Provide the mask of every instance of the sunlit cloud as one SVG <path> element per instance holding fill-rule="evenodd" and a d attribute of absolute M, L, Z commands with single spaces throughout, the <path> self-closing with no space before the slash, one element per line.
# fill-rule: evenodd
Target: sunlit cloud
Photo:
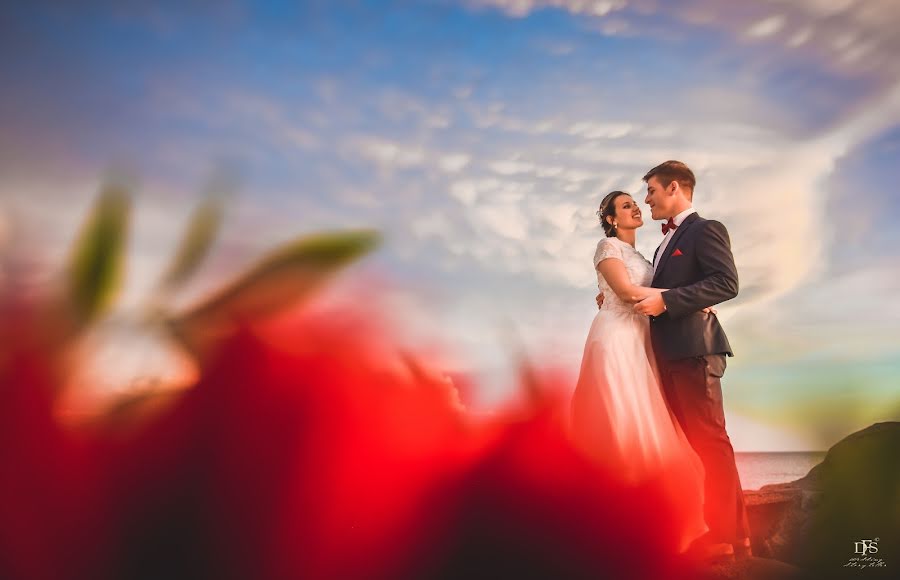
<path fill-rule="evenodd" d="M 760 38 L 771 36 L 777 33 L 785 26 L 786 20 L 784 16 L 780 15 L 774 15 L 759 21 L 753 24 L 747 29 L 746 33 L 749 37 Z"/>
<path fill-rule="evenodd" d="M 865 72 L 877 75 L 895 75 L 900 68 L 895 59 L 900 43 L 895 33 L 900 17 L 892 4 L 878 0 L 842 1 L 803 0 L 794 2 L 779 0 L 765 0 L 751 4 L 745 4 L 737 11 L 732 4 L 707 0 L 686 0 L 671 2 L 656 0 L 585 1 L 581 0 L 471 0 L 476 5 L 496 8 L 516 18 L 522 18 L 539 10 L 554 9 L 564 10 L 578 16 L 597 19 L 602 23 L 614 17 L 618 28 L 626 30 L 628 20 L 641 18 L 651 13 L 674 18 L 688 24 L 703 25 L 745 34 L 750 41 L 765 39 L 793 48 L 804 46 L 816 52 L 826 64 L 831 63 L 847 73 Z M 869 56 L 865 62 L 860 62 L 864 55 Z"/>

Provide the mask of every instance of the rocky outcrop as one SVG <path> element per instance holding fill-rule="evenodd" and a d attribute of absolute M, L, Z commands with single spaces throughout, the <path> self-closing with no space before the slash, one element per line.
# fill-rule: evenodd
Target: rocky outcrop
<path fill-rule="evenodd" d="M 822 463 L 813 468 L 805 477 L 790 483 L 764 486 L 759 490 L 745 492 L 753 535 L 752 540 L 755 554 L 801 566 L 823 578 L 839 577 L 854 565 L 854 558 L 871 558 L 867 560 L 856 560 L 856 565 L 863 563 L 896 571 L 900 566 L 900 422 L 877 423 L 845 438 L 831 448 Z M 857 542 L 864 540 L 877 540 L 878 553 L 858 554 Z M 872 569 L 865 571 L 877 574 L 885 571 Z"/>

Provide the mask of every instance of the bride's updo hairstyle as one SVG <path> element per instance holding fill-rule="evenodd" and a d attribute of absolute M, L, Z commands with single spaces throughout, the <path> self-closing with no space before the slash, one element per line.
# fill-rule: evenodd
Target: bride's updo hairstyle
<path fill-rule="evenodd" d="M 631 195 L 626 192 L 617 190 L 611 192 L 605 196 L 601 203 L 600 208 L 597 213 L 605 233 L 607 237 L 616 237 L 616 229 L 612 224 L 607 221 L 607 217 L 611 217 L 615 218 L 615 200 L 622 195 Z"/>

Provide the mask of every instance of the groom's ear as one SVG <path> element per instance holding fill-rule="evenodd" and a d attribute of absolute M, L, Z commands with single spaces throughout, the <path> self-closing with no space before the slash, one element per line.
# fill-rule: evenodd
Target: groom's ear
<path fill-rule="evenodd" d="M 681 185 L 677 180 L 673 180 L 669 186 L 669 191 L 671 195 L 677 195 L 679 192 L 689 199 L 690 195 L 689 190 L 684 189 Z"/>

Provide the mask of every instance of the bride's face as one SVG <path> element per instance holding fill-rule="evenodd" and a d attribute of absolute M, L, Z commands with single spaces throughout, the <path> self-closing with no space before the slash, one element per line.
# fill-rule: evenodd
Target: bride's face
<path fill-rule="evenodd" d="M 619 229 L 635 229 L 641 227 L 643 223 L 641 211 L 638 205 L 630 195 L 620 195 L 615 200 L 615 219 Z"/>

